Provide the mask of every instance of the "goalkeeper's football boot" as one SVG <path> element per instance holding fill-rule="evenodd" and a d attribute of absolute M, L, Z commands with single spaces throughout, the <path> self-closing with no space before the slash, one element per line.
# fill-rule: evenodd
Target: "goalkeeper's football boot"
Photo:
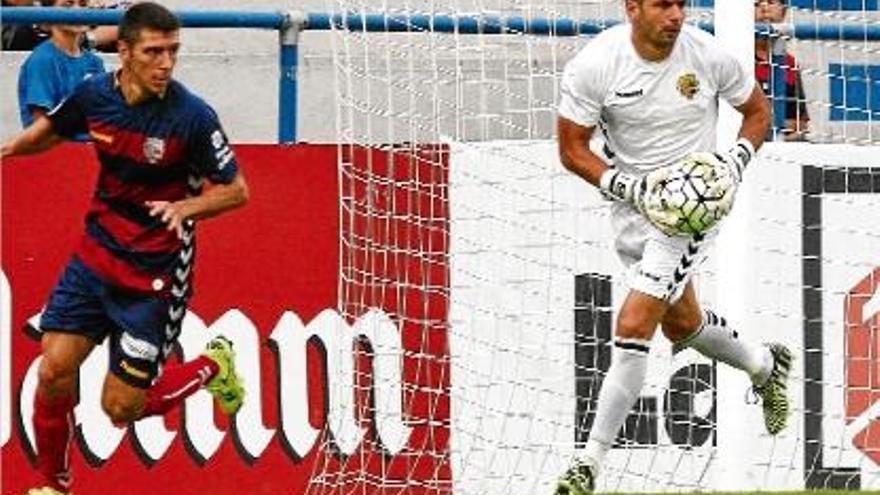
<path fill-rule="evenodd" d="M 792 363 L 792 355 L 790 350 L 782 344 L 776 343 L 767 344 L 773 358 L 773 366 L 769 377 L 765 383 L 759 386 L 755 385 L 754 390 L 757 395 L 761 397 L 766 430 L 772 435 L 776 435 L 787 426 L 790 409 L 790 402 L 787 391 L 787 383 Z"/>
<path fill-rule="evenodd" d="M 215 362 L 219 368 L 218 374 L 204 386 L 215 398 L 223 412 L 228 415 L 235 414 L 240 408 L 244 400 L 245 392 L 243 381 L 235 369 L 235 355 L 232 342 L 223 336 L 217 336 L 209 342 L 203 355 Z"/>
<path fill-rule="evenodd" d="M 598 471 L 596 467 L 585 460 L 576 459 L 573 464 L 557 483 L 557 487 L 554 495 L 587 495 L 593 493 L 595 489 L 595 482 L 598 475 Z"/>
<path fill-rule="evenodd" d="M 46 486 L 48 487 L 34 488 L 27 491 L 26 495 L 73 495 L 69 492 L 60 491 L 54 488 Z"/>

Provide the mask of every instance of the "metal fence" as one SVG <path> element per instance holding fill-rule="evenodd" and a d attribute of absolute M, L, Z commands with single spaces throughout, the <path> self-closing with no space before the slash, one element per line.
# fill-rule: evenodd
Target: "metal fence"
<path fill-rule="evenodd" d="M 297 142 L 297 105 L 298 91 L 297 76 L 299 61 L 298 46 L 301 32 L 307 30 L 319 31 L 340 30 L 371 32 L 404 32 L 408 33 L 429 32 L 492 35 L 511 35 L 578 36 L 593 35 L 621 21 L 614 19 L 527 18 L 518 16 L 429 15 L 347 14 L 305 13 L 297 11 L 276 12 L 220 11 L 181 10 L 176 12 L 184 27 L 197 28 L 244 28 L 277 30 L 279 35 L 278 69 L 279 73 L 278 104 L 278 130 L 277 139 L 280 144 Z M 835 22 L 826 24 L 798 23 L 791 25 L 756 24 L 756 34 L 770 37 L 782 43 L 786 39 L 879 42 L 880 38 L 880 25 Z M 120 10 L 25 7 L 4 7 L 0 12 L 0 22 L 12 24 L 68 24 L 117 25 L 124 12 Z M 774 103 L 774 126 L 781 129 L 785 120 L 785 66 L 781 49 L 777 49 L 778 55 L 774 56 L 772 99 Z M 714 31 L 713 23 L 699 22 L 699 27 L 710 32 Z"/>

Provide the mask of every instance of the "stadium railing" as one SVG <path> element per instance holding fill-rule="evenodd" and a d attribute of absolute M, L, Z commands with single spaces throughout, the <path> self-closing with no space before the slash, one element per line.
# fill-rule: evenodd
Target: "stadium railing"
<path fill-rule="evenodd" d="M 619 22 L 611 19 L 528 18 L 517 16 L 432 15 L 340 14 L 304 13 L 299 11 L 271 12 L 192 10 L 176 11 L 184 27 L 201 28 L 240 28 L 271 29 L 279 31 L 278 143 L 292 143 L 297 141 L 297 74 L 299 62 L 299 34 L 305 30 L 341 30 L 375 32 L 444 32 L 464 34 L 521 34 L 567 36 L 578 36 L 595 34 Z M 792 25 L 755 24 L 755 33 L 761 35 L 770 35 L 781 41 L 790 38 L 805 40 L 866 41 L 880 41 L 880 25 L 842 23 L 826 24 L 796 23 Z M 11 24 L 63 23 L 68 24 L 113 25 L 118 23 L 124 11 L 116 10 L 27 7 L 4 7 L 0 12 L 0 22 Z M 785 121 L 785 69 L 781 54 L 774 56 L 772 98 L 774 105 L 774 127 L 782 128 Z M 699 22 L 698 26 L 710 32 L 714 31 L 713 23 Z M 778 54 L 785 52 L 777 47 Z"/>

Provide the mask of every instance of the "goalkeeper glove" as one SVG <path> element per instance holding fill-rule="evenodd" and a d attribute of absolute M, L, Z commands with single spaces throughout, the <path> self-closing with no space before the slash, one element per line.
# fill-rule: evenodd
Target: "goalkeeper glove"
<path fill-rule="evenodd" d="M 741 182 L 743 174 L 748 163 L 755 156 L 755 149 L 751 142 L 745 138 L 739 138 L 733 147 L 727 153 L 716 153 L 716 157 L 723 163 L 728 173 L 737 184 Z"/>
<path fill-rule="evenodd" d="M 609 169 L 600 177 L 599 187 L 602 192 L 614 199 L 631 204 L 638 211 L 654 226 L 668 235 L 675 235 L 678 218 L 676 214 L 665 206 L 661 192 L 663 182 L 672 170 L 670 167 L 663 167 L 654 170 L 640 177 L 617 170 Z"/>

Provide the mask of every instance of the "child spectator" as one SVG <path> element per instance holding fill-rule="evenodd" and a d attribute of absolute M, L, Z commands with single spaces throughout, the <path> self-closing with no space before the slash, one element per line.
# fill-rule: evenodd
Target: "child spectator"
<path fill-rule="evenodd" d="M 92 76 L 105 72 L 103 61 L 91 51 L 82 49 L 83 38 L 89 26 L 63 25 L 49 25 L 50 36 L 48 41 L 37 46 L 25 61 L 19 73 L 18 88 L 20 117 L 23 127 L 27 127 L 37 118 L 52 109 L 67 97 L 80 82 Z M 88 0 L 49 0 L 43 5 L 59 7 L 88 7 Z"/>

